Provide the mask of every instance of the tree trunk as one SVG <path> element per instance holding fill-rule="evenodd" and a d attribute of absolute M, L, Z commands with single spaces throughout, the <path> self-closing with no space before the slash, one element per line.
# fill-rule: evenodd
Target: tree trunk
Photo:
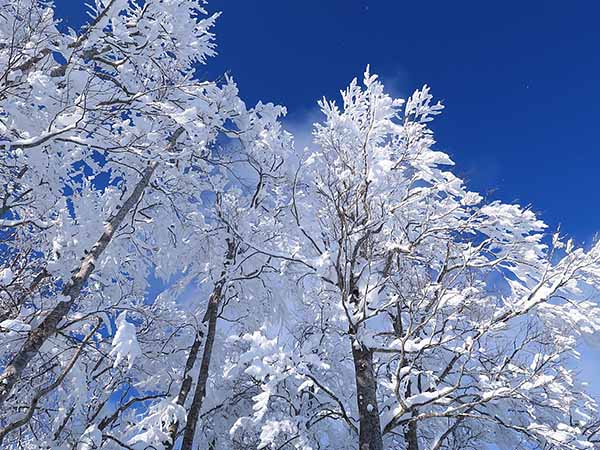
<path fill-rule="evenodd" d="M 359 436 L 359 450 L 383 450 L 383 443 L 377 399 L 376 393 L 377 389 L 377 382 L 375 376 L 373 365 L 373 352 L 370 350 L 359 345 L 352 335 L 352 352 L 355 370 L 357 402 L 358 406 L 360 427 Z"/>
<path fill-rule="evenodd" d="M 407 444 L 407 450 L 419 450 L 417 434 L 417 421 L 409 421 L 407 425 L 406 424 L 406 429 L 404 433 L 405 440 Z M 415 415 L 413 412 L 413 416 Z"/>
<path fill-rule="evenodd" d="M 190 373 L 196 361 L 200 347 L 202 334 L 198 333 L 190 349 L 186 362 L 183 375 L 183 380 L 177 400 L 178 405 L 183 406 L 191 389 L 192 379 Z M 175 422 L 169 426 L 170 441 L 166 446 L 166 450 L 171 450 L 174 448 L 175 442 L 179 428 L 179 424 Z"/>
<path fill-rule="evenodd" d="M 405 440 L 407 444 L 407 450 L 419 450 L 418 444 L 417 427 L 417 421 L 409 421 L 406 426 L 404 433 Z M 412 382 L 409 380 L 406 387 L 406 392 L 405 397 L 408 398 L 413 395 Z M 419 373 L 417 380 L 417 393 L 421 393 L 423 392 L 421 380 L 421 376 Z M 418 416 L 418 410 L 415 408 L 411 408 L 411 416 L 413 417 Z"/>
<path fill-rule="evenodd" d="M 13 358 L 0 376 L 0 407 L 1 407 L 30 361 L 35 356 L 47 339 L 55 334 L 58 325 L 63 319 L 79 296 L 84 285 L 94 270 L 97 261 L 113 238 L 115 233 L 127 215 L 139 201 L 157 166 L 157 162 L 152 162 L 145 169 L 133 192 L 127 199 L 117 213 L 112 216 L 106 224 L 103 233 L 82 261 L 76 272 L 62 290 L 62 294 L 66 299 L 58 302 L 38 327 L 31 332 L 20 350 Z"/>
<path fill-rule="evenodd" d="M 234 259 L 235 245 L 232 241 L 228 241 L 228 249 L 220 279 L 217 282 L 209 299 L 203 322 L 207 324 L 207 333 L 203 351 L 202 361 L 193 399 L 188 412 L 182 445 L 180 450 L 192 450 L 192 447 L 199 415 L 206 392 L 206 386 L 209 373 L 209 369 L 215 337 L 218 314 L 218 308 L 220 304 L 226 279 L 227 268 Z"/>

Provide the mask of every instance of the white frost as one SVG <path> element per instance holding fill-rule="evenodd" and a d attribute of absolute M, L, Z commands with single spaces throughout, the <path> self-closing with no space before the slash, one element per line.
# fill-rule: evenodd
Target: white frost
<path fill-rule="evenodd" d="M 142 352 L 136 337 L 136 330 L 135 326 L 126 320 L 126 314 L 121 314 L 116 321 L 117 325 L 117 329 L 112 344 L 112 349 L 109 355 L 116 358 L 112 367 L 117 367 L 126 357 L 127 359 L 129 368 L 131 368 L 136 357 L 140 356 Z"/>
<path fill-rule="evenodd" d="M 4 285 L 5 286 L 10 284 L 14 278 L 14 274 L 12 270 L 10 268 L 7 268 L 0 270 L 0 284 Z"/>
<path fill-rule="evenodd" d="M 17 319 L 8 319 L 0 322 L 0 329 L 3 329 L 14 332 L 26 332 L 31 330 L 31 326 Z"/>

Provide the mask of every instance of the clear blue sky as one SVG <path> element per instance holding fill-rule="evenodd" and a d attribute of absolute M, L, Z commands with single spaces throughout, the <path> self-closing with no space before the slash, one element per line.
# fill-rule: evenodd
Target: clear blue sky
<path fill-rule="evenodd" d="M 457 163 L 456 172 L 469 180 L 469 186 L 503 200 L 529 204 L 553 227 L 561 223 L 563 231 L 586 243 L 600 227 L 600 213 L 598 207 L 600 160 L 600 3 L 593 1 L 513 1 L 493 2 L 471 1 L 452 2 L 440 0 L 424 2 L 380 0 L 211 0 L 208 10 L 224 12 L 216 28 L 219 56 L 208 64 L 208 77 L 231 69 L 245 99 L 252 103 L 260 99 L 286 104 L 291 122 L 309 121 L 318 97 L 335 95 L 355 76 L 360 76 L 368 63 L 394 93 L 405 95 L 426 82 L 446 105 L 445 114 L 434 123 L 439 148 L 449 153 Z M 67 24 L 76 27 L 85 19 L 83 0 L 56 0 L 57 9 Z"/>

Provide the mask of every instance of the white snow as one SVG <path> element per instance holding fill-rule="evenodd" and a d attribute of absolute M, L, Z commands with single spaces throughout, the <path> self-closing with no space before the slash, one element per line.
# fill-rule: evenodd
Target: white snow
<path fill-rule="evenodd" d="M 117 325 L 117 329 L 112 344 L 112 349 L 109 355 L 116 358 L 112 367 L 116 367 L 126 358 L 128 362 L 128 367 L 131 368 L 136 358 L 142 354 L 136 335 L 136 330 L 135 326 L 127 321 L 126 314 L 121 314 L 116 321 Z"/>
<path fill-rule="evenodd" d="M 26 332 L 31 330 L 31 326 L 17 319 L 8 319 L 0 322 L 0 329 L 8 330 L 14 332 Z"/>
<path fill-rule="evenodd" d="M 1 270 L 0 271 L 0 284 L 4 285 L 5 286 L 10 284 L 14 278 L 14 274 L 12 270 L 8 267 Z"/>

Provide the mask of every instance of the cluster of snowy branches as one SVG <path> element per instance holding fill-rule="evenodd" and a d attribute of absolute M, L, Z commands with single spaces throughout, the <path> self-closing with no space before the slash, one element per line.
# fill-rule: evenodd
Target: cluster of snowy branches
<path fill-rule="evenodd" d="M 286 109 L 269 103 L 246 107 L 232 79 L 204 80 L 201 68 L 215 51 L 213 28 L 216 18 L 195 0 L 94 0 L 89 23 L 78 31 L 60 31 L 52 5 L 38 0 L 0 0 L 0 446 L 7 449 L 268 450 L 304 449 L 419 450 L 501 448 L 586 449 L 600 445 L 597 405 L 577 376 L 578 343 L 600 332 L 600 310 L 594 301 L 600 287 L 600 244 L 584 250 L 557 233 L 550 235 L 534 213 L 517 205 L 485 201 L 451 172 L 452 160 L 436 147 L 429 123 L 442 109 L 425 86 L 406 100 L 392 98 L 370 71 L 342 92 L 342 104 L 321 100 L 322 121 L 314 126 L 310 148 L 298 149 L 279 121 Z"/>

